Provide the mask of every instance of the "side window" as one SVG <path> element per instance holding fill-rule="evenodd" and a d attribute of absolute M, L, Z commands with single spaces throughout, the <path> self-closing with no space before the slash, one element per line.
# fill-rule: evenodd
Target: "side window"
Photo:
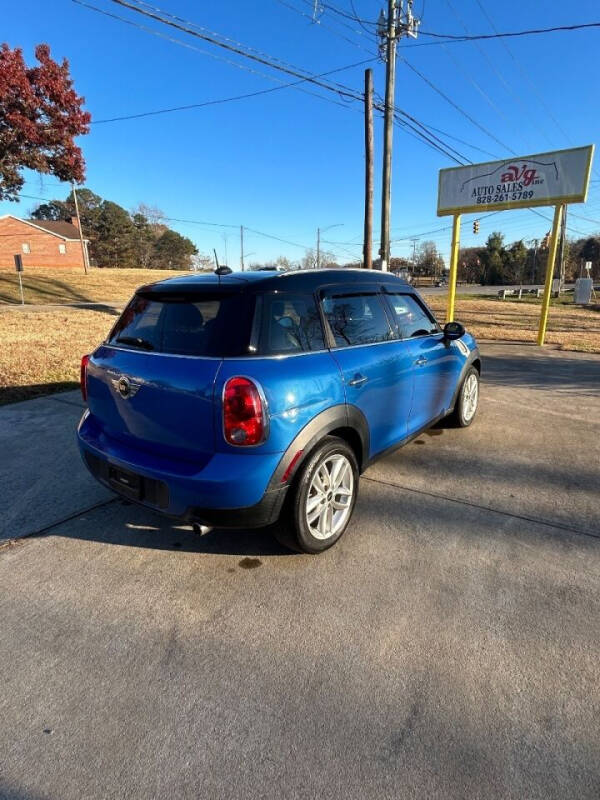
<path fill-rule="evenodd" d="M 410 295 L 402 294 L 388 294 L 387 297 L 394 313 L 399 330 L 399 334 L 401 338 L 408 338 L 436 333 L 439 331 L 439 327 L 435 321 L 416 299 Z"/>
<path fill-rule="evenodd" d="M 22 250 L 23 254 L 30 254 L 31 252 L 30 242 L 25 242 L 23 243 L 22 244 Z"/>
<path fill-rule="evenodd" d="M 323 297 L 323 309 L 334 337 L 336 346 L 341 347 L 360 345 L 388 341 L 393 335 L 380 297 L 376 294 L 332 294 Z"/>
<path fill-rule="evenodd" d="M 272 355 L 323 350 L 325 346 L 321 321 L 314 297 L 308 294 L 302 295 L 274 293 L 263 295 L 261 333 L 259 349 L 262 355 Z"/>
<path fill-rule="evenodd" d="M 59 253 L 60 254 L 66 254 L 66 244 L 64 243 L 59 243 L 58 247 Z"/>

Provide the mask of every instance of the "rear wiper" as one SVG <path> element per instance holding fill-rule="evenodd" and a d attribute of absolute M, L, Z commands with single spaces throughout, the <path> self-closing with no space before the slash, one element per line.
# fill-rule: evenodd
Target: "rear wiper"
<path fill-rule="evenodd" d="M 136 346 L 142 349 L 150 351 L 155 349 L 154 345 L 150 342 L 140 337 L 131 337 L 125 336 L 123 337 L 118 337 L 116 340 L 117 343 L 132 345 Z"/>

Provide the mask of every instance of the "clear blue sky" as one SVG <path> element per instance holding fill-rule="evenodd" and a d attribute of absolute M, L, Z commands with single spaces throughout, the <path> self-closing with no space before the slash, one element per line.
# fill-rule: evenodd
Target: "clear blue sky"
<path fill-rule="evenodd" d="M 124 122 L 96 124 L 81 142 L 87 162 L 87 187 L 129 209 L 141 201 L 162 208 L 168 217 L 252 228 L 303 246 L 314 246 L 316 229 L 344 223 L 323 234 L 323 239 L 344 244 L 324 245 L 344 261 L 359 252 L 362 234 L 364 157 L 362 107 L 326 93 L 327 100 L 290 88 L 249 99 Z M 514 39 L 428 46 L 429 36 L 403 44 L 400 54 L 503 144 L 491 139 L 398 60 L 396 104 L 420 120 L 468 143 L 453 145 L 472 161 L 537 152 L 595 142 L 600 120 L 597 85 L 599 29 Z M 36 43 L 48 42 L 56 59 L 68 58 L 76 86 L 95 120 L 229 97 L 268 88 L 292 79 L 145 19 L 107 0 L 89 0 L 90 4 L 182 41 L 187 48 L 97 13 L 67 0 L 4 4 L 1 39 L 23 48 L 30 64 Z M 372 57 L 373 46 L 358 24 L 324 9 L 316 25 L 300 12 L 312 13 L 310 0 L 272 0 L 199 3 L 192 0 L 153 0 L 167 11 L 317 74 Z M 434 240 L 447 258 L 450 234 L 448 230 L 422 235 L 448 225 L 448 218 L 436 218 L 437 172 L 453 163 L 396 127 L 393 174 L 392 229 L 392 256 L 412 253 L 411 236 Z M 571 3 L 531 0 L 416 0 L 416 13 L 424 7 L 422 30 L 456 34 L 493 32 L 482 7 L 498 30 L 505 31 L 596 21 L 600 16 L 597 1 Z M 475 237 L 468 217 L 463 224 L 463 245 L 481 244 L 492 230 L 502 230 L 509 241 L 543 236 L 550 223 L 528 212 L 504 212 L 481 222 L 481 233 Z M 207 253 L 213 248 L 235 268 L 239 263 L 239 229 L 173 222 L 173 226 Z M 596 168 L 587 205 L 571 206 L 570 235 L 600 231 L 600 163 Z M 303 248 L 246 232 L 247 261 L 261 261 L 283 254 L 293 259 L 303 256 Z M 63 198 L 68 191 L 53 179 L 29 175 L 24 194 Z M 337 74 L 328 79 L 361 89 L 364 65 Z M 378 236 L 381 123 L 376 123 L 376 240 Z M 359 16 L 375 21 L 381 4 L 371 0 L 354 0 Z M 0 203 L 0 212 L 26 216 L 36 202 L 26 198 L 19 204 Z M 384 92 L 382 64 L 374 62 L 376 91 Z M 334 5 L 351 13 L 350 0 L 331 0 Z M 233 65 L 248 66 L 266 74 L 258 75 Z M 599 222 L 577 219 L 575 213 Z"/>

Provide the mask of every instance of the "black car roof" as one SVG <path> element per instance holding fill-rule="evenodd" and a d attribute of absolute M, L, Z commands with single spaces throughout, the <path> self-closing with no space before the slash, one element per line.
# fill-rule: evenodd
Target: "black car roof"
<path fill-rule="evenodd" d="M 213 291 L 219 288 L 234 291 L 246 290 L 274 291 L 313 291 L 322 286 L 336 285 L 355 285 L 359 287 L 367 284 L 412 291 L 412 287 L 404 280 L 390 273 L 377 270 L 353 269 L 311 269 L 281 272 L 261 271 L 233 272 L 227 275 L 219 276 L 212 274 L 194 274 L 179 276 L 142 287 L 138 291 L 154 293 L 165 293 L 196 292 L 204 290 Z"/>

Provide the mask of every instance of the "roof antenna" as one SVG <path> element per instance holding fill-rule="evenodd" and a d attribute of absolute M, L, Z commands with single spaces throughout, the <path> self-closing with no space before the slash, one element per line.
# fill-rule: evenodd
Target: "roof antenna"
<path fill-rule="evenodd" d="M 217 266 L 214 272 L 218 277 L 220 285 L 220 280 L 222 275 L 230 275 L 233 271 L 232 269 L 225 265 L 220 266 L 219 263 L 217 254 L 215 249 L 213 249 L 215 260 Z"/>

